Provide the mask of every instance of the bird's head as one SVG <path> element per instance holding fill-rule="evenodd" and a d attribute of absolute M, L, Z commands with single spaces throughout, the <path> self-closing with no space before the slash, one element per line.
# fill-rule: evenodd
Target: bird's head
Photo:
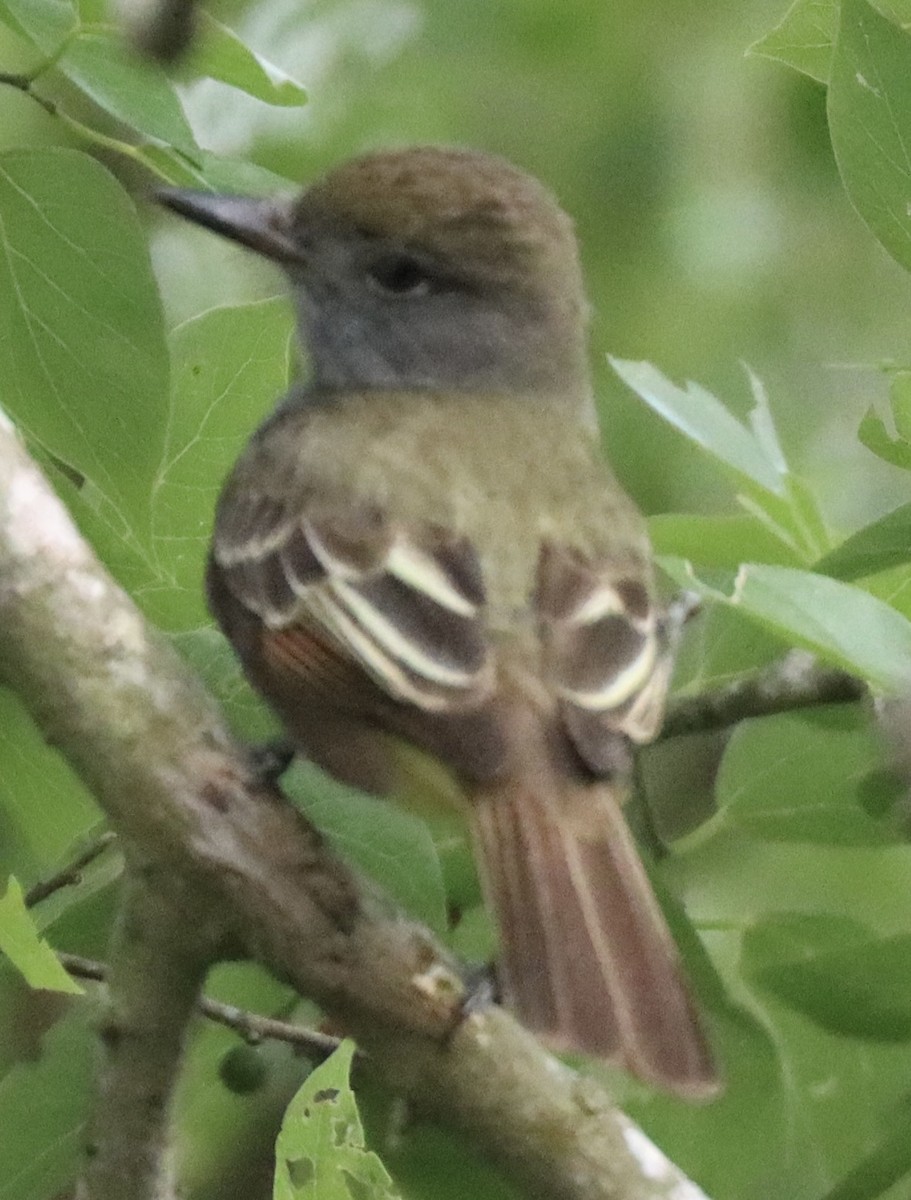
<path fill-rule="evenodd" d="M 480 390 L 586 390 L 585 332 L 587 311 L 572 224 L 545 186 L 501 158 L 478 152 L 444 147 L 418 147 L 368 154 L 340 165 L 292 200 L 266 200 L 174 190 L 160 192 L 160 200 L 179 213 L 248 246 L 282 265 L 291 279 L 316 384 L 328 388 L 375 387 Z"/>

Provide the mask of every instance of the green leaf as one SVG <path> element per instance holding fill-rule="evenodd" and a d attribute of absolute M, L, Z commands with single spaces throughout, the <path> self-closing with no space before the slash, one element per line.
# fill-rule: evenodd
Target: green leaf
<path fill-rule="evenodd" d="M 741 723 L 731 735 L 716 779 L 716 800 L 726 825 L 733 825 L 763 840 L 850 846 L 895 844 L 897 837 L 878 812 L 889 804 L 876 804 L 877 795 L 871 795 L 882 758 L 882 747 L 865 711 L 858 706 L 835 706 L 808 712 L 787 714 Z M 812 763 L 812 770 L 801 771 L 797 783 L 799 765 Z"/>
<path fill-rule="evenodd" d="M 374 879 L 409 913 L 438 932 L 446 928 L 446 895 L 439 857 L 426 823 L 395 803 L 365 795 L 337 782 L 314 766 L 299 763 L 283 780 L 287 788 L 312 820 L 333 842 L 342 853 L 356 863 Z"/>
<path fill-rule="evenodd" d="M 794 528 L 802 550 L 810 556 L 803 565 L 809 565 L 814 558 L 824 553 L 832 545 L 832 539 L 814 495 L 810 488 L 804 481 L 794 474 L 788 474 L 786 481 L 788 496 L 788 507 L 787 520 Z"/>
<path fill-rule="evenodd" d="M 903 1041 L 911 1037 L 911 934 L 878 937 L 853 921 L 840 918 L 800 914 L 775 915 L 749 929 L 744 939 L 744 966 L 755 982 L 833 1033 L 879 1041 Z"/>
<path fill-rule="evenodd" d="M 152 530 L 156 557 L 168 587 L 157 599 L 156 620 L 170 628 L 191 628 L 209 621 L 204 606 L 204 570 L 216 502 L 227 475 L 254 429 L 287 390 L 293 319 L 288 302 L 283 298 L 212 310 L 179 326 L 172 334 L 172 389 L 164 453 L 153 484 L 151 504 Z"/>
<path fill-rule="evenodd" d="M 196 153 L 192 162 L 171 148 L 149 143 L 139 148 L 138 155 L 148 168 L 170 185 L 191 187 L 243 194 L 273 194 L 277 192 L 293 190 L 296 185 L 286 178 L 253 163 L 204 152 Z"/>
<path fill-rule="evenodd" d="M 788 466 L 778 436 L 764 383 L 758 375 L 747 365 L 746 371 L 754 402 L 753 408 L 749 412 L 748 423 L 767 460 L 771 463 L 777 475 L 784 480 L 788 474 Z"/>
<path fill-rule="evenodd" d="M 89 1003 L 71 1001 L 67 1015 L 42 1038 L 40 1059 L 17 1064 L 0 1079 L 0 1179 L 0 1200 L 41 1200 L 70 1194 L 85 1162 L 85 1125 L 95 1072 L 97 1033 L 88 1027 L 100 1015 Z"/>
<path fill-rule="evenodd" d="M 633 1119 L 647 1119 L 650 1135 L 714 1196 L 726 1195 L 752 1200 L 815 1200 L 856 1164 L 883 1133 L 883 1117 L 907 1092 L 911 1061 L 911 1042 L 881 1042 L 833 1035 L 756 983 L 751 972 L 739 967 L 745 931 L 784 912 L 844 917 L 880 937 L 909 929 L 907 897 L 911 892 L 911 847 L 840 848 L 829 845 L 770 843 L 716 826 L 714 837 L 696 834 L 675 846 L 674 854 L 664 860 L 662 874 L 686 898 L 687 910 L 705 934 L 715 962 L 728 964 L 725 974 L 738 1001 L 770 1035 L 773 1063 L 744 1048 L 749 1036 L 742 1023 L 718 1046 L 727 1084 L 725 1094 L 704 1109 L 681 1113 L 681 1106 L 632 1108 Z M 793 761 L 793 788 L 799 790 L 817 767 L 817 756 L 806 755 Z M 717 1146 L 736 1147 L 737 1181 L 719 1167 Z M 762 773 L 764 763 L 757 761 L 753 773 Z"/>
<path fill-rule="evenodd" d="M 891 415 L 897 437 L 893 437 L 883 420 L 872 406 L 865 415 L 858 430 L 859 441 L 883 460 L 907 470 L 911 468 L 911 371 L 897 371 L 891 380 L 889 400 Z"/>
<path fill-rule="evenodd" d="M 862 581 L 863 588 L 886 603 L 911 620 L 911 564 L 904 563 L 899 565 L 882 570 L 876 574 L 867 576 Z"/>
<path fill-rule="evenodd" d="M 795 0 L 777 26 L 749 47 L 748 53 L 780 61 L 822 82 L 828 81 L 838 21 L 839 0 Z"/>
<path fill-rule="evenodd" d="M 911 1173 L 911 1120 L 906 1107 L 902 1107 L 893 1122 L 894 1127 L 881 1137 L 870 1152 L 830 1190 L 819 1200 L 878 1200 L 886 1194 L 887 1190 Z"/>
<path fill-rule="evenodd" d="M 20 972 L 32 988 L 82 995 L 84 989 L 68 974 L 49 945 L 41 938 L 25 905 L 22 890 L 17 880 L 11 876 L 4 896 L 0 900 L 0 950 Z"/>
<path fill-rule="evenodd" d="M 719 687 L 752 673 L 780 657 L 788 646 L 745 614 L 728 605 L 711 603 L 689 624 L 677 657 L 674 676 L 675 689 L 689 695 L 711 688 Z M 676 578 L 681 588 L 693 587 L 693 574 L 683 570 Z"/>
<path fill-rule="evenodd" d="M 80 19 L 84 25 L 94 24 L 101 25 L 108 21 L 112 13 L 112 8 L 109 0 L 75 0 Z"/>
<path fill-rule="evenodd" d="M 31 41 L 46 55 L 52 55 L 78 27 L 78 16 L 73 5 L 66 0 L 0 0 L 0 18 L 5 20 L 18 32 Z"/>
<path fill-rule="evenodd" d="M 671 382 L 650 363 L 628 361 L 610 357 L 609 361 L 622 380 L 656 412 L 693 442 L 731 470 L 742 481 L 770 492 L 779 497 L 785 497 L 785 487 L 778 462 L 770 457 L 766 448 L 754 432 L 737 421 L 718 399 L 699 385 L 692 382 L 681 388 Z"/>
<path fill-rule="evenodd" d="M 252 50 L 232 31 L 202 9 L 198 15 L 198 27 L 194 44 L 185 66 L 188 74 L 207 76 L 243 91 L 268 104 L 276 106 L 298 107 L 307 103 L 307 90 L 279 68 Z"/>
<path fill-rule="evenodd" d="M 253 691 L 245 678 L 233 648 L 221 632 L 212 626 L 177 632 L 172 635 L 173 642 L 218 700 L 234 729 L 249 742 L 265 741 L 278 735 L 277 720 Z"/>
<path fill-rule="evenodd" d="M 755 404 L 744 426 L 709 392 L 690 382 L 684 390 L 669 381 L 650 364 L 611 360 L 620 377 L 657 413 L 715 459 L 717 463 L 731 473 L 740 491 L 737 501 L 780 542 L 791 547 L 798 561 L 808 563 L 818 557 L 829 546 L 829 538 L 819 510 L 809 490 L 790 473 L 779 442 L 763 385 L 756 375 L 746 368 Z"/>
<path fill-rule="evenodd" d="M 151 484 L 162 458 L 167 410 L 168 363 L 162 316 L 143 233 L 127 195 L 104 168 L 84 154 L 68 150 L 25 150 L 0 154 L 0 210 L 3 214 L 4 242 L 0 257 L 0 341 L 6 348 L 0 387 L 0 404 L 32 438 L 95 485 L 101 498 L 147 543 Z"/>
<path fill-rule="evenodd" d="M 891 381 L 889 402 L 897 433 L 906 442 L 911 444 L 911 372 L 904 370 L 900 370 L 894 373 Z"/>
<path fill-rule="evenodd" d="M 884 461 L 906 470 L 911 470 L 911 445 L 902 438 L 892 436 L 881 416 L 871 406 L 863 417 L 858 430 L 858 437 L 862 444 Z"/>
<path fill-rule="evenodd" d="M 175 89 L 163 71 L 132 54 L 125 48 L 119 33 L 83 28 L 70 43 L 56 64 L 57 68 L 97 104 L 114 118 L 145 136 L 174 147 L 192 160 L 198 156 L 199 150 Z"/>
<path fill-rule="evenodd" d="M 728 1194 L 753 1200 L 782 1197 L 813 1200 L 845 1174 L 881 1135 L 883 1114 L 906 1093 L 911 1054 L 910 1043 L 862 1040 L 834 1035 L 757 984 L 753 973 L 741 964 L 744 935 L 754 926 L 787 912 L 844 918 L 877 938 L 908 927 L 906 898 L 911 881 L 911 854 L 906 846 L 846 849 L 825 845 L 767 843 L 725 828 L 722 835 L 685 841 L 666 862 L 667 877 L 686 891 L 687 909 L 706 933 L 714 961 L 729 964 L 725 973 L 739 1002 L 770 1032 L 775 1066 L 770 1074 L 767 1061 L 744 1055 L 745 1029 L 718 1044 L 727 1083 L 726 1094 L 697 1114 L 671 1112 L 657 1125 L 650 1105 L 647 1114 L 649 1132 L 675 1161 L 681 1161 L 712 1195 L 723 1195 L 713 1165 L 709 1130 L 716 1135 L 716 1145 L 738 1146 L 738 1158 L 754 1153 L 760 1161 L 749 1176 L 740 1175 Z M 818 764 L 815 754 L 793 762 L 793 787 L 799 790 Z M 754 1144 L 753 1136 L 775 1139 L 763 1155 Z M 687 1136 L 696 1137 L 699 1129 L 695 1159 L 686 1156 Z M 817 1164 L 809 1176 L 803 1172 L 809 1158 Z M 775 965 L 772 954 L 757 965 Z M 752 1074 L 758 1065 L 762 1081 Z"/>
<path fill-rule="evenodd" d="M 901 506 L 858 531 L 813 566 L 816 572 L 844 580 L 858 579 L 911 561 L 911 503 Z"/>
<path fill-rule="evenodd" d="M 904 27 L 911 25 L 911 0 L 872 0 L 874 6 L 881 15 L 895 24 Z"/>
<path fill-rule="evenodd" d="M 749 47 L 747 53 L 780 61 L 823 83 L 827 83 L 831 72 L 833 52 L 838 30 L 840 0 L 795 0 L 779 24 Z M 911 3 L 907 0 L 873 0 L 873 7 L 885 18 L 900 27 L 907 27 L 911 22 Z"/>
<path fill-rule="evenodd" d="M 746 560 L 798 567 L 803 561 L 791 545 L 752 515 L 718 516 L 683 514 L 663 514 L 648 518 L 649 534 L 656 554 L 679 556 L 703 567 L 725 567 L 735 569 Z"/>
<path fill-rule="evenodd" d="M 392 1180 L 379 1158 L 365 1147 L 362 1125 L 349 1079 L 354 1043 L 349 1040 L 342 1043 L 329 1059 L 314 1070 L 287 1109 L 276 1144 L 276 1170 L 273 1195 L 274 1200 L 377 1200 L 398 1200 Z"/>
<path fill-rule="evenodd" d="M 127 49 L 118 30 L 102 25 L 89 25 L 82 22 L 73 4 L 58 0 L 0 0 L 0 15 L 49 57 L 56 56 L 53 65 L 107 113 L 139 133 L 173 147 L 192 159 L 200 153 L 173 84 L 161 69 L 149 63 Z"/>
<path fill-rule="evenodd" d="M 911 682 L 911 622 L 892 607 L 857 587 L 821 575 L 784 567 L 749 564 L 741 568 L 730 594 L 709 585 L 689 571 L 690 583 L 712 598 L 740 609 L 792 644 L 804 648 L 868 681 L 876 689 L 903 694 Z"/>
<path fill-rule="evenodd" d="M 8 691 L 0 688 L 0 821 L 3 832 L 0 838 L 0 875 L 14 870 L 26 879 L 39 878 L 57 866 L 73 841 L 83 836 L 98 823 L 99 811 L 92 798 L 63 758 L 46 744 L 18 698 Z"/>
<path fill-rule="evenodd" d="M 829 124 L 837 164 L 850 201 L 882 245 L 907 269 L 911 269 L 911 216 L 908 209 L 911 192 L 911 38 L 877 12 L 864 0 L 843 0 L 828 97 Z"/>

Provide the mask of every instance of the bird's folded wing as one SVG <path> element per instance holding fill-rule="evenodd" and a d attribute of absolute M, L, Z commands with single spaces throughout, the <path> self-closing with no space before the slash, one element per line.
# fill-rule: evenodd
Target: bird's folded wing
<path fill-rule="evenodd" d="M 645 579 L 619 569 L 615 562 L 592 560 L 564 545 L 544 543 L 540 554 L 535 602 L 540 624 L 545 679 L 560 701 L 565 726 L 580 755 L 596 773 L 613 773 L 621 764 L 615 760 L 624 738 L 639 744 L 652 740 L 661 725 L 672 662 L 660 615 Z"/>
<path fill-rule="evenodd" d="M 291 508 L 267 497 L 251 496 L 232 505 L 229 518 L 219 523 L 213 554 L 223 582 L 243 605 L 260 617 L 268 636 L 280 639 L 285 655 L 293 656 L 295 638 L 312 660 L 313 636 L 328 635 L 337 652 L 358 664 L 390 696 L 433 712 L 476 705 L 492 687 L 493 664 L 484 624 L 484 586 L 476 553 L 468 541 L 433 525 L 399 527 L 374 508 Z"/>

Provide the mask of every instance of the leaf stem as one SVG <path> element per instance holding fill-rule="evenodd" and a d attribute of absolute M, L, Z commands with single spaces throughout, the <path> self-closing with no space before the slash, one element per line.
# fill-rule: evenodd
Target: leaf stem
<path fill-rule="evenodd" d="M 0 84 L 10 86 L 26 94 L 51 116 L 59 120 L 76 136 L 92 145 L 139 163 L 167 184 L 174 182 L 169 174 L 148 157 L 143 147 L 107 135 L 70 115 L 55 102 L 43 97 L 34 90 L 33 84 L 40 75 L 55 63 L 60 51 L 51 58 L 46 60 L 33 72 L 27 74 L 0 72 Z"/>

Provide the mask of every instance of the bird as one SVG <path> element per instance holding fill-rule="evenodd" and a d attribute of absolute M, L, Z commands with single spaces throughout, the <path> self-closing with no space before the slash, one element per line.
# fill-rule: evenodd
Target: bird
<path fill-rule="evenodd" d="M 158 198 L 173 211 L 264 256 L 282 268 L 289 282 L 308 371 L 253 434 L 224 485 L 217 507 L 206 580 L 208 603 L 251 682 L 276 712 L 297 751 L 337 779 L 382 797 L 398 791 L 410 758 L 432 762 L 450 783 L 445 790 L 469 823 L 483 893 L 498 930 L 497 980 L 503 1002 L 552 1049 L 613 1061 L 652 1085 L 688 1099 L 705 1099 L 718 1089 L 718 1074 L 701 1015 L 621 808 L 631 789 L 633 751 L 660 730 L 674 656 L 667 612 L 658 596 L 645 521 L 602 457 L 587 343 L 588 308 L 573 223 L 545 184 L 497 155 L 465 148 L 431 145 L 375 150 L 337 165 L 294 197 L 263 198 L 165 188 Z"/>

